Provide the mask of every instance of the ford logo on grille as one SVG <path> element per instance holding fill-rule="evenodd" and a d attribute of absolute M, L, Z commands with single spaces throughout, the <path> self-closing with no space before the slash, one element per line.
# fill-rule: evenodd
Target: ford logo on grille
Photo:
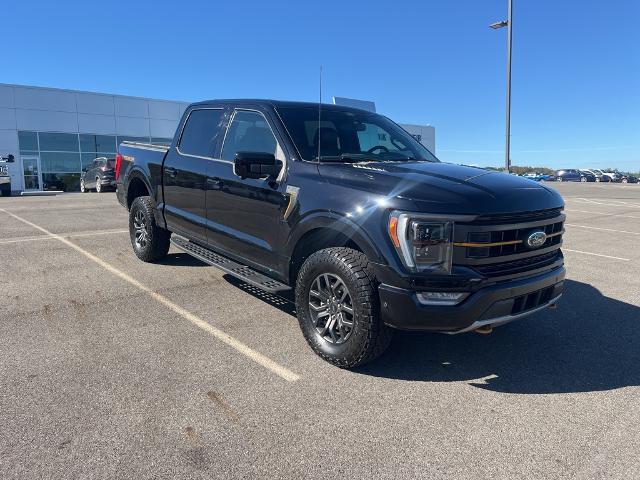
<path fill-rule="evenodd" d="M 534 231 L 527 237 L 526 242 L 527 246 L 532 249 L 538 248 L 542 246 L 546 242 L 547 238 L 546 232 L 541 231 Z"/>

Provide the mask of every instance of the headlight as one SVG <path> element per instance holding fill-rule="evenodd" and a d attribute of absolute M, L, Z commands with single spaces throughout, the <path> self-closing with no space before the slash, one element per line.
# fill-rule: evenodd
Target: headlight
<path fill-rule="evenodd" d="M 417 214 L 402 213 L 394 211 L 390 215 L 388 229 L 392 242 L 405 266 L 411 271 L 447 274 L 451 272 L 452 256 L 453 221 L 444 221 L 438 218 L 431 218 Z"/>

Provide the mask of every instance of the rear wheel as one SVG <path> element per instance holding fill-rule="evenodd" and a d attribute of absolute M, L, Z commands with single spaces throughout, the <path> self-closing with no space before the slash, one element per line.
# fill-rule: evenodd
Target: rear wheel
<path fill-rule="evenodd" d="M 621 181 L 621 182 L 626 184 L 627 182 L 628 184 L 628 180 L 627 178 L 623 178 Z"/>
<path fill-rule="evenodd" d="M 390 343 L 393 331 L 382 323 L 380 316 L 379 302 L 376 279 L 366 256 L 361 252 L 352 249 L 335 247 L 321 250 L 311 255 L 304 263 L 298 275 L 296 286 L 296 309 L 301 329 L 305 338 L 313 350 L 326 361 L 342 368 L 353 368 L 371 361 L 383 353 Z"/>
<path fill-rule="evenodd" d="M 564 181 L 563 180 L 563 178 L 559 176 L 558 178 L 557 176 L 557 181 L 560 182 Z"/>
<path fill-rule="evenodd" d="M 585 177 L 581 177 L 580 181 L 583 182 L 587 182 L 587 178 Z"/>
<path fill-rule="evenodd" d="M 161 228 L 156 224 L 153 212 L 153 202 L 149 196 L 143 196 L 135 199 L 131 206 L 129 216 L 129 228 L 131 241 L 134 252 L 138 258 L 146 262 L 151 262 L 156 261 L 166 256 L 169 250 L 171 233 L 167 230 Z"/>

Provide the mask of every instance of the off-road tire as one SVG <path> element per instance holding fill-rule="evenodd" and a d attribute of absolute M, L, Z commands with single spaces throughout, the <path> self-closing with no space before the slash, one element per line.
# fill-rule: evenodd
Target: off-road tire
<path fill-rule="evenodd" d="M 129 229 L 131 242 L 134 252 L 139 259 L 145 262 L 153 262 L 164 258 L 168 253 L 170 246 L 170 240 L 171 232 L 157 226 L 153 212 L 154 208 L 152 199 L 148 196 L 142 196 L 136 198 L 132 203 L 129 214 Z M 146 230 L 148 238 L 145 246 L 137 245 L 136 239 L 134 221 L 137 212 L 141 212 L 145 220 Z"/>
<path fill-rule="evenodd" d="M 341 368 L 353 368 L 364 364 L 373 360 L 382 354 L 390 344 L 394 331 L 382 323 L 380 316 L 380 304 L 378 294 L 378 283 L 366 255 L 356 250 L 342 247 L 334 247 L 321 250 L 309 256 L 301 267 L 297 277 L 295 294 L 297 315 L 303 335 L 311 347 L 321 358 Z M 354 326 L 351 334 L 343 344 L 330 344 L 319 335 L 311 319 L 309 304 L 309 292 L 314 280 L 322 273 L 328 273 L 336 275 L 343 281 L 351 294 L 354 317 Z"/>

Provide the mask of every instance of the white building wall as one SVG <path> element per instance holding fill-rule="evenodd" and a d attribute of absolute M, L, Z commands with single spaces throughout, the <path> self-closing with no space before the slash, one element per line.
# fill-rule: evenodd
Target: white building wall
<path fill-rule="evenodd" d="M 172 138 L 176 127 L 188 103 L 88 92 L 16 85 L 0 84 L 0 155 L 14 154 L 16 163 L 8 164 L 13 190 L 23 190 L 22 164 L 20 159 L 17 130 L 46 132 L 75 133 Z"/>
<path fill-rule="evenodd" d="M 435 127 L 428 125 L 402 124 L 400 125 L 411 134 L 419 136 L 421 143 L 435 155 L 436 154 L 435 133 Z"/>

